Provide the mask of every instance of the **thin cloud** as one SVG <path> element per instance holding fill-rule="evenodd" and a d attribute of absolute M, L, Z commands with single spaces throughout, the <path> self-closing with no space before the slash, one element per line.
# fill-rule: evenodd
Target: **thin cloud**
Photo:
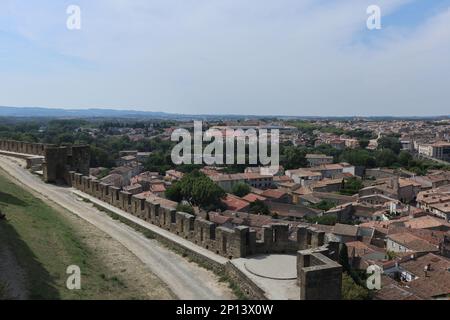
<path fill-rule="evenodd" d="M 4 1 L 0 6 L 0 22 L 7 16 L 9 22 L 0 24 L 0 51 L 9 55 L 0 59 L 0 105 L 67 107 L 116 107 L 184 113 L 216 113 L 310 115 L 434 115 L 448 113 L 446 103 L 450 97 L 446 84 L 450 83 L 450 26 L 449 1 L 440 1 L 441 10 L 412 26 L 386 25 L 379 31 L 366 30 L 366 7 L 375 1 L 347 0 L 334 1 L 290 0 L 265 1 L 249 0 L 153 0 L 119 0 L 77 1 L 82 9 L 82 31 L 65 30 L 65 9 L 72 1 L 37 1 L 31 5 L 27 0 Z M 383 16 L 395 15 L 415 1 L 411 0 L 379 0 Z"/>

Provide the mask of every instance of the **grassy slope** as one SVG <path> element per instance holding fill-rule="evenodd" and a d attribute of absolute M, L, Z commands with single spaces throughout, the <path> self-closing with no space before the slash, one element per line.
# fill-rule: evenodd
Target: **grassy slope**
<path fill-rule="evenodd" d="M 5 285 L 4 284 L 0 282 L 0 300 L 5 299 L 7 298 Z"/>
<path fill-rule="evenodd" d="M 129 299 L 140 298 L 131 293 L 117 276 L 110 277 L 101 262 L 86 248 L 69 223 L 57 212 L 38 199 L 0 175 L 0 208 L 7 216 L 7 221 L 0 221 L 0 248 L 7 245 L 15 255 L 21 266 L 26 272 L 27 276 L 26 280 L 30 299 Z M 66 268 L 70 265 L 77 265 L 81 268 L 82 276 L 82 290 L 74 291 L 66 289 Z"/>

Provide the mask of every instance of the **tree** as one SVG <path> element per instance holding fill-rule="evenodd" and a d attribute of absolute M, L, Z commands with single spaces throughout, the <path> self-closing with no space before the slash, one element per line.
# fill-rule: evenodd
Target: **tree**
<path fill-rule="evenodd" d="M 97 179 L 101 179 L 109 175 L 109 174 L 111 170 L 107 168 L 103 168 L 105 169 L 102 169 L 100 173 L 98 174 Z"/>
<path fill-rule="evenodd" d="M 246 196 L 246 195 L 250 193 L 251 190 L 249 185 L 245 183 L 239 183 L 235 185 L 234 185 L 232 189 L 232 193 L 237 196 L 240 197 Z"/>
<path fill-rule="evenodd" d="M 348 300 L 364 300 L 371 299 L 371 294 L 369 290 L 365 287 L 365 274 L 353 269 L 349 262 L 348 252 L 348 248 L 345 243 L 340 244 L 339 252 L 338 261 L 342 266 L 344 271 L 342 275 L 343 276 L 342 289 L 342 295 L 343 299 Z"/>
<path fill-rule="evenodd" d="M 170 154 L 165 153 L 162 151 L 158 151 L 160 152 L 155 152 L 150 155 L 144 165 L 144 169 L 147 171 L 151 171 L 156 172 L 163 173 L 171 168 L 171 165 L 168 165 L 171 163 Z"/>
<path fill-rule="evenodd" d="M 396 252 L 392 251 L 387 251 L 386 254 L 389 261 L 394 260 L 396 258 L 397 254 Z"/>
<path fill-rule="evenodd" d="M 328 225 L 333 226 L 337 223 L 337 217 L 334 215 L 322 215 L 324 216 L 311 217 L 307 217 L 307 222 L 314 224 Z"/>
<path fill-rule="evenodd" d="M 296 169 L 301 167 L 305 167 L 307 165 L 306 156 L 306 152 L 304 149 L 297 147 L 291 146 L 283 148 L 283 154 L 282 152 L 281 162 L 285 169 Z"/>
<path fill-rule="evenodd" d="M 212 209 L 216 207 L 222 207 L 221 200 L 225 195 L 225 191 L 215 184 L 210 178 L 198 171 L 194 171 L 185 175 L 182 179 L 174 184 L 166 190 L 166 197 L 171 200 L 179 202 L 183 200 L 187 201 L 192 205 L 199 206 L 203 208 L 207 208 Z"/>
<path fill-rule="evenodd" d="M 392 150 L 395 154 L 398 154 L 400 151 L 402 147 L 402 146 L 398 138 L 396 137 L 390 136 L 386 136 L 388 137 L 383 137 L 378 140 L 378 148 L 381 149 L 388 149 Z"/>
<path fill-rule="evenodd" d="M 114 166 L 114 160 L 111 154 L 105 150 L 96 146 L 91 145 L 90 148 L 91 159 L 90 160 L 90 166 L 93 167 L 103 167 L 110 168 Z"/>
<path fill-rule="evenodd" d="M 375 134 L 371 131 L 366 130 L 357 128 L 359 129 L 357 129 L 345 132 L 345 134 L 351 137 L 361 139 L 370 140 L 368 139 L 373 139 L 376 137 Z"/>
<path fill-rule="evenodd" d="M 166 198 L 176 202 L 180 202 L 183 200 L 183 196 L 181 192 L 181 187 L 178 181 L 166 189 L 165 194 Z"/>
<path fill-rule="evenodd" d="M 338 261 L 342 266 L 345 271 L 349 272 L 351 268 L 350 269 L 348 253 L 348 249 L 345 243 L 340 244 Z"/>
<path fill-rule="evenodd" d="M 401 151 L 398 157 L 398 160 L 400 164 L 406 167 L 408 167 L 410 163 L 410 162 L 413 158 L 411 154 L 407 151 Z"/>
<path fill-rule="evenodd" d="M 380 167 L 387 167 L 391 166 L 395 163 L 396 163 L 398 159 L 396 155 L 393 150 L 389 149 L 381 149 L 383 150 L 378 150 L 375 157 L 377 165 Z"/>
<path fill-rule="evenodd" d="M 187 214 L 195 215 L 195 211 L 193 207 L 187 204 L 179 203 L 176 208 L 177 211 L 180 212 L 189 213 Z"/>
<path fill-rule="evenodd" d="M 310 206 L 313 208 L 325 211 L 327 211 L 335 207 L 336 206 L 336 202 L 327 200 L 322 200 L 318 203 Z"/>
<path fill-rule="evenodd" d="M 367 139 L 360 139 L 359 142 L 360 148 L 364 149 L 369 145 L 370 141 Z"/>
<path fill-rule="evenodd" d="M 255 202 L 250 203 L 250 207 L 249 212 L 254 214 L 258 214 L 269 215 L 271 214 L 269 207 L 264 202 L 260 200 L 253 201 Z"/>
<path fill-rule="evenodd" d="M 363 188 L 363 184 L 361 180 L 356 177 L 351 177 L 343 180 L 343 187 L 340 192 L 341 194 L 348 195 L 353 195 L 357 193 Z"/>
<path fill-rule="evenodd" d="M 371 298 L 371 294 L 369 290 L 357 284 L 348 274 L 344 273 L 342 275 L 342 299 L 345 300 L 370 300 Z"/>
<path fill-rule="evenodd" d="M 356 149 L 354 150 L 347 150 L 342 153 L 341 158 L 342 161 L 347 162 L 353 165 L 358 166 L 370 167 L 369 168 L 375 167 L 376 163 L 375 159 L 371 153 L 367 150 L 360 150 Z"/>

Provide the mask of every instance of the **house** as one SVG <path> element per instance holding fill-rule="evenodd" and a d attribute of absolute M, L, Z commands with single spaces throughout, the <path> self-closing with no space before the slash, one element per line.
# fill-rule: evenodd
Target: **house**
<path fill-rule="evenodd" d="M 377 193 L 369 195 L 359 197 L 358 202 L 361 203 L 369 204 L 374 205 L 383 205 L 387 203 L 393 202 L 398 204 L 400 202 L 397 200 L 389 197 L 382 194 L 375 194 Z"/>
<path fill-rule="evenodd" d="M 234 195 L 230 194 L 226 194 L 226 195 L 222 201 L 225 205 L 227 209 L 228 210 L 242 212 L 247 212 L 250 208 L 250 203 Z"/>
<path fill-rule="evenodd" d="M 403 222 L 404 226 L 411 229 L 426 229 L 438 231 L 442 231 L 446 232 L 450 230 L 450 223 L 447 222 L 441 219 L 435 218 L 431 216 L 421 216 L 423 217 L 414 218 Z"/>
<path fill-rule="evenodd" d="M 414 201 L 421 190 L 421 185 L 409 179 L 403 179 L 396 176 L 391 178 L 381 179 L 377 181 L 371 186 L 363 188 L 359 192 L 360 197 L 370 195 L 379 194 L 395 199 L 402 201 L 400 202 L 408 203 Z"/>
<path fill-rule="evenodd" d="M 345 146 L 348 148 L 354 149 L 359 147 L 359 141 L 356 139 L 344 139 L 345 143 Z"/>
<path fill-rule="evenodd" d="M 123 190 L 134 195 L 139 194 L 143 192 L 143 189 L 141 185 L 139 184 L 132 184 L 134 185 L 125 186 L 124 185 Z"/>
<path fill-rule="evenodd" d="M 422 191 L 434 188 L 438 188 L 442 186 L 449 185 L 450 183 L 450 172 L 438 170 L 438 171 L 433 172 L 425 176 L 417 176 L 410 178 L 412 180 L 421 185 L 421 190 Z"/>
<path fill-rule="evenodd" d="M 344 140 L 338 139 L 334 139 L 329 141 L 329 145 L 330 145 L 334 148 L 338 150 L 344 150 L 346 147 L 346 142 Z"/>
<path fill-rule="evenodd" d="M 149 191 L 155 194 L 160 197 L 165 197 L 166 188 L 164 184 L 165 183 L 154 183 L 150 185 Z"/>
<path fill-rule="evenodd" d="M 397 264 L 389 269 L 385 269 L 384 273 L 389 275 L 395 279 L 400 279 L 397 283 L 402 289 L 422 299 L 447 299 L 450 294 L 450 260 L 432 253 L 427 254 L 419 257 L 413 256 L 405 261 Z"/>
<path fill-rule="evenodd" d="M 181 172 L 176 170 L 167 170 L 166 173 L 166 179 L 170 181 L 177 181 L 182 179 L 184 175 L 185 174 Z"/>
<path fill-rule="evenodd" d="M 388 251 L 399 253 L 406 253 L 408 252 L 422 254 L 432 252 L 439 252 L 439 246 L 434 245 L 427 241 L 419 237 L 408 232 L 402 232 L 400 233 L 391 234 L 387 236 L 386 249 Z"/>
<path fill-rule="evenodd" d="M 327 156 L 323 154 L 307 154 L 305 158 L 306 158 L 309 167 L 314 167 L 327 164 L 332 164 L 333 162 L 333 157 L 331 156 Z"/>
<path fill-rule="evenodd" d="M 130 156 L 136 156 L 138 152 L 137 150 L 124 150 L 119 152 L 119 157 Z"/>
<path fill-rule="evenodd" d="M 248 184 L 252 187 L 260 189 L 267 189 L 273 187 L 273 177 L 272 175 L 268 175 L 257 173 L 244 173 L 245 181 Z"/>
<path fill-rule="evenodd" d="M 114 186 L 115 187 L 120 188 L 128 184 L 123 181 L 122 175 L 112 173 L 114 174 L 110 174 L 101 179 L 100 178 L 100 182 L 110 185 Z"/>
<path fill-rule="evenodd" d="M 178 204 L 179 203 L 163 198 L 158 196 L 149 191 L 146 191 L 135 196 L 141 199 L 145 199 L 149 201 L 160 205 L 161 206 L 166 208 L 175 210 L 177 208 Z"/>
<path fill-rule="evenodd" d="M 314 167 L 310 168 L 311 171 L 320 172 L 323 178 L 328 178 L 333 179 L 339 176 L 341 177 L 346 173 L 351 174 L 349 175 L 354 176 L 356 168 L 355 167 L 347 163 L 339 163 L 335 164 L 327 164 Z"/>
<path fill-rule="evenodd" d="M 261 195 L 253 193 L 250 193 L 243 197 L 242 198 L 242 199 L 250 203 L 252 203 L 258 200 L 263 202 L 267 200 L 267 198 Z"/>
<path fill-rule="evenodd" d="M 208 220 L 220 226 L 226 227 L 228 228 L 232 228 L 236 226 L 233 222 L 233 217 L 225 216 L 219 213 L 215 212 L 212 212 L 208 213 Z"/>
<path fill-rule="evenodd" d="M 335 235 L 339 242 L 344 243 L 348 242 L 357 241 L 358 239 L 358 226 L 353 225 L 343 224 L 337 223 L 333 228 L 332 233 Z"/>
<path fill-rule="evenodd" d="M 297 184 L 295 184 L 293 179 L 285 175 L 280 175 L 282 176 L 274 176 L 273 178 L 273 182 L 276 187 L 287 187 L 289 188 L 294 186 Z"/>
<path fill-rule="evenodd" d="M 246 183 L 246 177 L 242 174 L 217 174 L 215 175 L 209 176 L 209 178 L 225 191 L 230 192 L 232 191 L 234 186 L 239 184 Z"/>
<path fill-rule="evenodd" d="M 227 192 L 231 192 L 234 186 L 241 183 L 245 183 L 254 188 L 263 189 L 271 188 L 273 185 L 273 176 L 269 175 L 264 175 L 257 173 L 245 173 L 241 174 L 216 174 L 208 177 L 213 181 L 219 186 Z"/>
<path fill-rule="evenodd" d="M 294 182 L 294 183 L 298 184 L 302 186 L 308 186 L 312 183 L 316 181 L 318 181 L 322 179 L 322 175 L 321 173 L 305 169 L 298 169 L 294 170 L 286 170 L 286 175 L 291 178 Z"/>
<path fill-rule="evenodd" d="M 339 179 L 326 179 L 312 183 L 309 187 L 314 192 L 320 192 L 324 193 L 329 192 L 338 192 L 342 189 L 343 183 L 343 179 L 341 178 L 337 178 Z"/>
<path fill-rule="evenodd" d="M 347 251 L 349 259 L 349 263 L 354 269 L 365 270 L 372 264 L 372 261 L 381 261 L 386 259 L 386 254 L 382 249 L 372 245 L 365 243 L 361 241 L 351 241 L 346 243 Z"/>
<path fill-rule="evenodd" d="M 446 142 L 444 141 L 442 142 L 438 142 L 431 144 L 421 144 L 418 146 L 418 150 L 419 154 L 429 158 L 433 158 L 436 159 L 450 162 L 450 142 Z"/>
<path fill-rule="evenodd" d="M 129 155 L 121 157 L 115 161 L 116 165 L 116 166 L 120 167 L 121 166 L 130 166 L 136 163 L 137 161 L 137 160 L 136 156 L 132 155 Z"/>
<path fill-rule="evenodd" d="M 388 300 L 403 301 L 407 301 L 424 300 L 420 297 L 411 292 L 409 288 L 402 285 L 402 283 L 398 282 L 386 275 L 381 275 L 381 289 L 374 292 L 373 300 Z"/>
<path fill-rule="evenodd" d="M 150 189 L 150 185 L 153 183 L 158 182 L 162 183 L 162 176 L 158 174 L 160 173 L 154 172 L 144 172 L 132 178 L 130 183 L 133 184 L 138 184 L 142 185 L 144 191 L 149 191 Z"/>
<path fill-rule="evenodd" d="M 447 221 L 450 221 L 450 186 L 444 186 L 438 188 L 420 192 L 417 196 L 417 204 L 419 208 L 423 209 L 423 210 Z"/>
<path fill-rule="evenodd" d="M 137 161 L 143 163 L 145 163 L 148 159 L 151 156 L 152 152 L 138 152 L 136 156 Z"/>
<path fill-rule="evenodd" d="M 287 203 L 291 203 L 292 199 L 290 195 L 286 192 L 279 189 L 268 189 L 261 193 L 262 198 L 263 197 L 264 197 L 270 201 Z"/>
<path fill-rule="evenodd" d="M 264 175 L 271 175 L 275 177 L 284 175 L 284 167 L 282 166 L 278 166 L 277 169 L 271 168 L 273 167 L 249 167 L 245 168 L 244 173 L 256 173 Z"/>
<path fill-rule="evenodd" d="M 268 201 L 267 204 L 272 214 L 272 215 L 276 216 L 280 219 L 285 219 L 294 221 L 303 219 L 307 217 L 314 217 L 318 216 L 321 212 L 320 210 L 313 209 L 306 206 L 300 205 L 296 205 L 278 202 Z"/>
<path fill-rule="evenodd" d="M 124 185 L 129 185 L 132 178 L 137 175 L 141 173 L 142 169 L 142 165 L 138 165 L 134 166 L 123 166 L 117 167 L 110 171 L 110 174 L 118 174 L 122 177 Z"/>

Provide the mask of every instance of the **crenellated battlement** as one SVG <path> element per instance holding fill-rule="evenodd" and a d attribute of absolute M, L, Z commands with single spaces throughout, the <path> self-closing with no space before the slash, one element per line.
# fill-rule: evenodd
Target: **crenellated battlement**
<path fill-rule="evenodd" d="M 87 175 L 89 174 L 90 154 L 90 150 L 89 146 L 83 145 L 59 146 L 50 144 L 34 143 L 10 140 L 0 140 L 0 150 L 2 150 L 21 155 L 40 156 L 45 158 L 42 164 L 43 177 L 45 182 L 56 182 L 63 181 L 71 185 L 69 171 L 72 170 Z"/>
<path fill-rule="evenodd" d="M 45 156 L 45 148 L 55 146 L 50 144 L 33 143 L 11 140 L 0 140 L 0 149 L 5 151 L 23 154 Z"/>
<path fill-rule="evenodd" d="M 177 212 L 175 203 L 171 201 L 155 196 L 146 197 L 131 194 L 116 187 L 99 181 L 93 178 L 71 171 L 70 178 L 73 187 L 96 198 L 148 222 L 173 233 L 213 252 L 230 259 L 249 256 L 256 254 L 278 253 L 283 254 L 295 254 L 300 250 L 319 247 L 325 245 L 325 232 L 309 227 L 299 227 L 297 231 L 297 240 L 290 239 L 289 225 L 280 223 L 263 226 L 262 239 L 257 241 L 256 232 L 247 226 L 240 226 L 232 228 L 223 227 L 199 217 L 183 212 Z"/>

